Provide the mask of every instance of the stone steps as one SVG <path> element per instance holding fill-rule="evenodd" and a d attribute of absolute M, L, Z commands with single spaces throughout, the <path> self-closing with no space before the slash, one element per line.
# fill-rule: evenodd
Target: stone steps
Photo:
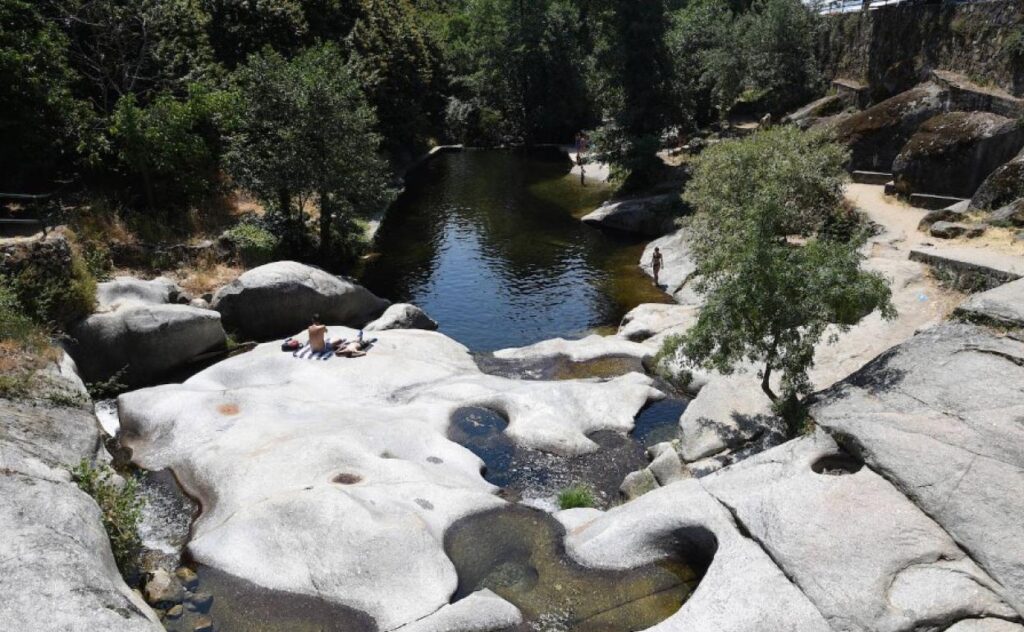
<path fill-rule="evenodd" d="M 947 208 L 951 206 L 965 201 L 965 198 L 918 193 L 912 193 L 909 201 L 912 206 L 929 210 L 935 210 Z"/>
<path fill-rule="evenodd" d="M 893 180 L 893 173 L 858 170 L 852 172 L 852 181 L 859 184 L 878 185 L 885 185 L 889 183 Z"/>
<path fill-rule="evenodd" d="M 911 250 L 909 258 L 913 261 L 924 263 L 953 277 L 950 281 L 954 287 L 974 291 L 987 290 L 1024 277 L 1024 259 L 1011 255 L 991 252 L 974 248 L 939 248 L 922 246 Z"/>

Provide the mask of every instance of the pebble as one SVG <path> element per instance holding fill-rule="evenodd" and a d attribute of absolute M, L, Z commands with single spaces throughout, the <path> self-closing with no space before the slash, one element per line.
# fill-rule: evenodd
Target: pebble
<path fill-rule="evenodd" d="M 173 576 L 165 570 L 161 569 L 156 569 L 151 575 L 145 586 L 144 590 L 146 601 L 151 604 L 170 603 L 180 603 L 184 597 L 184 590 L 180 582 Z"/>
<path fill-rule="evenodd" d="M 201 616 L 196 619 L 194 626 L 194 632 L 213 632 L 214 627 L 212 619 L 207 616 Z"/>
<path fill-rule="evenodd" d="M 184 611 L 181 604 L 177 604 L 169 609 L 166 613 L 166 617 L 169 619 L 176 619 L 182 616 Z"/>
<path fill-rule="evenodd" d="M 205 592 L 197 592 L 189 598 L 189 604 L 190 610 L 205 612 L 210 606 L 212 604 L 213 598 L 212 594 Z"/>
<path fill-rule="evenodd" d="M 180 580 L 183 585 L 190 590 L 195 588 L 199 581 L 198 576 L 193 570 L 187 567 L 178 567 L 175 572 L 176 577 Z"/>

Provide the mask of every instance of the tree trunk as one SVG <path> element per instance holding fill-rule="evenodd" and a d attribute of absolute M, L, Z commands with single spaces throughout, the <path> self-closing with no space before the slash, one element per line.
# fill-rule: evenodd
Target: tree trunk
<path fill-rule="evenodd" d="M 291 193 L 286 189 L 280 189 L 278 192 L 278 203 L 281 211 L 286 219 L 291 219 Z"/>
<path fill-rule="evenodd" d="M 761 385 L 763 391 L 773 403 L 778 402 L 778 396 L 775 394 L 770 385 L 770 379 L 772 371 L 770 363 L 769 362 L 764 370 Z"/>
<path fill-rule="evenodd" d="M 331 237 L 332 211 L 331 203 L 327 194 L 322 191 L 319 196 L 320 200 L 320 216 L 319 220 L 320 226 L 320 254 L 321 262 L 325 264 L 329 261 L 332 248 Z"/>

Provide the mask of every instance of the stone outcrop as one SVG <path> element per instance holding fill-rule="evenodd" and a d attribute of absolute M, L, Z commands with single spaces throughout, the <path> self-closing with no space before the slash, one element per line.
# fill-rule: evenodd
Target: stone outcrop
<path fill-rule="evenodd" d="M 782 124 L 793 124 L 805 130 L 824 117 L 835 115 L 842 111 L 847 105 L 839 95 L 833 94 L 818 99 L 788 114 L 782 120 Z"/>
<path fill-rule="evenodd" d="M 101 629 L 116 632 L 156 632 L 163 629 L 148 606 L 126 586 L 117 569 L 96 503 L 72 482 L 69 470 L 83 459 L 93 461 L 103 454 L 99 424 L 86 406 L 59 406 L 42 400 L 35 402 L 0 399 L 0 534 L 0 620 L 5 630 L 56 630 L 78 632 Z M 67 363 L 64 370 L 48 375 L 54 386 L 77 394 L 84 401 L 88 401 L 81 382 Z"/>
<path fill-rule="evenodd" d="M 453 413 L 464 407 L 482 407 L 500 412 L 509 422 L 503 434 L 520 445 L 570 456 L 598 449 L 587 435 L 601 429 L 625 432 L 633 427 L 635 414 L 651 399 L 659 396 L 649 377 L 636 373 L 609 380 L 539 381 L 513 380 L 481 373 L 467 349 L 442 335 L 420 330 L 379 331 L 377 341 L 366 357 L 318 359 L 281 351 L 274 342 L 215 365 L 183 383 L 130 392 L 118 398 L 123 440 L 138 464 L 153 471 L 171 467 L 187 492 L 200 500 L 204 510 L 193 526 L 188 552 L 199 562 L 269 588 L 318 597 L 370 614 L 381 629 L 392 629 L 430 615 L 447 604 L 459 581 L 442 545 L 446 529 L 461 517 L 504 504 L 480 475 L 481 459 L 446 436 Z M 356 332 L 331 325 L 332 333 L 351 338 Z"/>
<path fill-rule="evenodd" d="M 613 201 L 606 203 L 582 218 L 583 222 L 600 228 L 609 229 L 649 236 L 660 236 L 671 230 L 674 218 L 682 203 L 677 195 L 661 195 L 652 197 Z"/>
<path fill-rule="evenodd" d="M 362 327 L 382 313 L 390 304 L 352 281 L 332 275 L 318 268 L 290 261 L 280 261 L 255 268 L 246 272 L 216 293 L 211 304 L 212 308 L 221 314 L 225 327 L 240 334 L 247 339 L 262 340 L 288 335 L 309 325 L 312 315 L 319 314 L 322 321 L 356 327 Z"/>
<path fill-rule="evenodd" d="M 958 308 L 955 313 L 959 318 L 972 322 L 1010 328 L 1024 328 L 1024 280 L 1018 280 L 972 296 Z"/>
<path fill-rule="evenodd" d="M 971 209 L 983 211 L 993 211 L 1024 198 L 1024 154 L 1020 154 L 991 173 L 973 195 L 970 204 Z"/>
<path fill-rule="evenodd" d="M 589 520 L 590 514 L 573 518 L 566 541 L 566 548 L 575 559 L 589 566 L 617 569 L 631 568 L 674 554 L 680 554 L 706 566 L 707 570 L 698 588 L 682 609 L 654 628 L 659 632 L 687 632 L 697 630 L 732 632 L 824 632 L 831 630 L 820 613 L 801 591 L 793 585 L 756 543 L 743 536 L 727 511 L 696 480 L 687 480 L 661 488 Z"/>
<path fill-rule="evenodd" d="M 961 550 L 948 534 L 883 478 L 842 453 L 830 438 L 819 432 L 764 453 L 701 480 L 704 487 L 726 506 L 747 531 L 812 602 L 834 630 L 903 630 L 944 629 L 962 619 L 990 617 L 1018 620 L 1018 613 L 1000 597 L 1001 588 Z"/>
<path fill-rule="evenodd" d="M 97 292 L 99 305 L 98 311 L 72 326 L 70 332 L 69 353 L 75 358 L 84 379 L 88 382 L 103 381 L 116 376 L 119 382 L 128 386 L 139 386 L 152 383 L 183 367 L 203 353 L 225 347 L 226 339 L 219 314 L 214 311 L 174 303 L 184 295 L 176 285 L 165 279 L 146 281 L 130 278 L 120 278 L 113 281 L 99 284 Z"/>
<path fill-rule="evenodd" d="M 902 492 L 952 536 L 961 547 L 1006 590 L 1003 596 L 1020 614 L 1024 610 L 1024 525 L 1019 518 L 1024 512 L 1024 429 L 1019 422 L 1024 406 L 1024 344 L 972 325 L 946 324 L 928 330 L 878 357 L 852 376 L 821 395 L 811 412 L 817 423 Z"/>
<path fill-rule="evenodd" d="M 697 267 L 690 250 L 686 227 L 675 232 L 650 242 L 646 247 L 642 255 L 640 264 L 645 273 L 653 277 L 653 271 L 651 263 L 654 248 L 659 248 L 663 257 L 663 266 L 659 276 L 659 282 L 664 288 L 678 303 L 686 305 L 698 305 L 702 303 L 701 298 L 692 290 L 693 278 Z"/>
<path fill-rule="evenodd" d="M 960 222 L 937 221 L 932 224 L 929 229 L 929 234 L 933 237 L 944 239 L 953 239 L 962 237 L 967 238 L 974 238 L 982 236 L 987 231 L 987 226 L 983 224 L 972 224 Z"/>
<path fill-rule="evenodd" d="M 948 112 L 925 121 L 898 154 L 892 166 L 897 191 L 905 195 L 923 193 L 968 198 L 973 195 L 991 173 L 1015 156 L 1024 145 L 1024 130 L 1016 120 L 986 112 Z"/>
<path fill-rule="evenodd" d="M 687 462 L 693 462 L 731 450 L 735 450 L 756 442 L 761 450 L 785 441 L 785 425 L 772 411 L 771 402 L 761 389 L 759 380 L 748 373 L 729 376 L 715 376 L 700 391 L 684 412 L 679 422 L 681 433 L 679 448 L 682 458 Z"/>
<path fill-rule="evenodd" d="M 364 327 L 366 331 L 382 331 L 394 329 L 415 329 L 434 330 L 438 329 L 438 323 L 431 318 L 419 307 L 409 304 L 394 304 L 387 308 L 381 316 Z"/>
<path fill-rule="evenodd" d="M 1003 227 L 1010 227 L 1019 228 L 1024 227 L 1024 198 L 1021 198 L 993 212 L 988 219 L 992 225 Z"/>
<path fill-rule="evenodd" d="M 948 91 L 934 83 L 925 83 L 855 114 L 837 125 L 834 130 L 837 139 L 851 148 L 851 168 L 861 170 L 890 171 L 896 157 L 921 124 L 946 110 Z"/>
<path fill-rule="evenodd" d="M 639 305 L 624 316 L 618 329 L 617 336 L 631 341 L 638 342 L 650 341 L 652 346 L 659 347 L 662 340 L 669 335 L 686 333 L 696 322 L 699 314 L 699 308 L 691 305 L 662 304 L 653 303 Z"/>
<path fill-rule="evenodd" d="M 969 219 L 969 201 L 963 201 L 943 209 L 930 211 L 923 217 L 918 226 L 918 230 L 927 231 L 937 222 L 947 222 L 960 223 Z"/>

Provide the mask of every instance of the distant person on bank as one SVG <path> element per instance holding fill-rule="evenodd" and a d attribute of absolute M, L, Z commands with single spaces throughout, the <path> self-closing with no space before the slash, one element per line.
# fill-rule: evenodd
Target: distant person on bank
<path fill-rule="evenodd" d="M 652 266 L 655 285 L 660 287 L 659 275 L 663 267 L 663 257 L 659 247 L 655 247 L 652 257 Z"/>

